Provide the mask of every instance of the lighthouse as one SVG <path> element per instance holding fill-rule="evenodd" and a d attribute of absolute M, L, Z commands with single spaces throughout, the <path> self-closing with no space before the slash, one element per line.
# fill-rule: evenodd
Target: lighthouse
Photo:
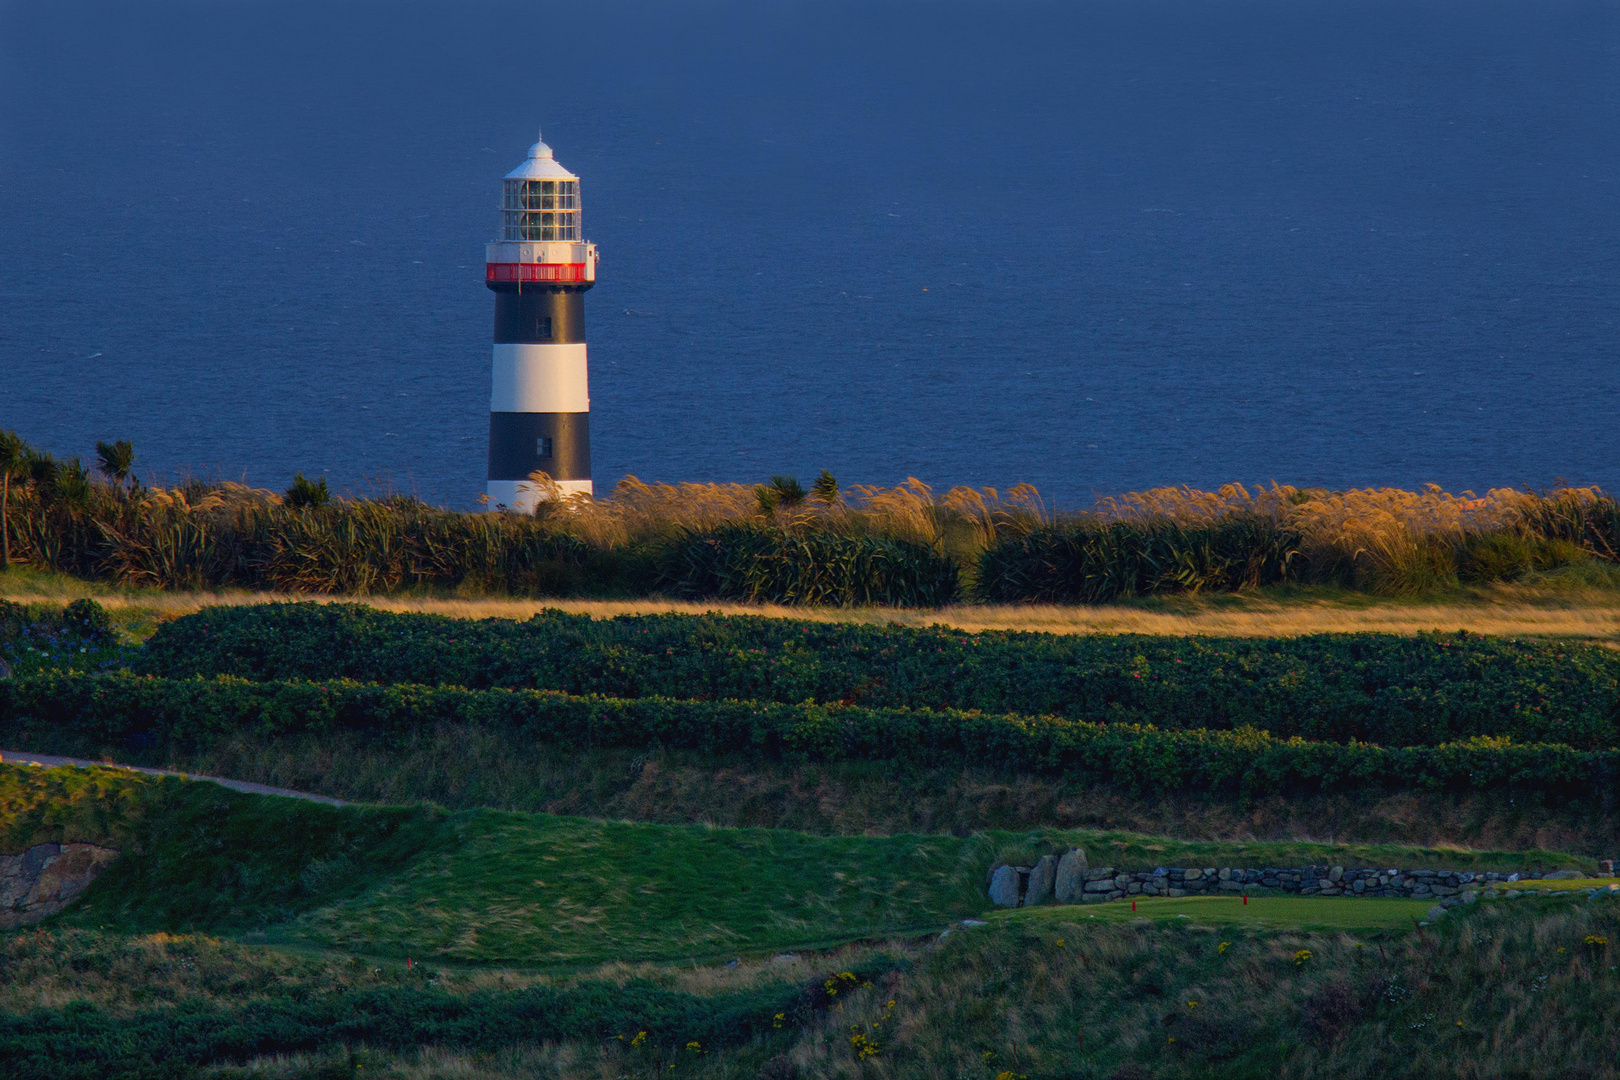
<path fill-rule="evenodd" d="M 597 251 L 583 239 L 579 178 L 560 165 L 543 138 L 530 148 L 527 159 L 502 180 L 502 238 L 486 245 L 486 284 L 495 294 L 494 335 L 487 492 L 489 504 L 528 514 L 548 493 L 529 479 L 536 472 L 547 474 L 561 494 L 592 493 L 589 448 L 589 400 L 583 299 L 596 277 Z"/>

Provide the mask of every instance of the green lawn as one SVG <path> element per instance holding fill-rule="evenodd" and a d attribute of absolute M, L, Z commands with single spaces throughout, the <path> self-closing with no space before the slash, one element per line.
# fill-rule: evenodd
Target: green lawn
<path fill-rule="evenodd" d="M 1423 918 L 1435 901 L 1385 898 L 1250 896 L 1246 904 L 1240 895 L 1218 895 L 1177 898 L 1147 898 L 1136 900 L 1135 911 L 1129 901 L 1079 906 L 1051 906 L 1000 912 L 990 918 L 997 922 L 1018 923 L 1058 922 L 1082 925 L 1089 920 L 1114 923 L 1142 919 L 1161 921 L 1188 920 L 1198 924 L 1245 925 L 1261 928 L 1368 930 L 1411 926 Z"/>
<path fill-rule="evenodd" d="M 1620 884 L 1620 878 L 1614 877 L 1596 878 L 1598 877 L 1571 880 L 1525 880 L 1509 883 L 1497 883 L 1494 887 L 1500 890 L 1514 889 L 1519 890 L 1540 890 L 1544 891 L 1595 888 L 1608 888 Z"/>
<path fill-rule="evenodd" d="M 985 906 L 979 882 L 991 857 L 986 842 L 933 836 L 823 837 L 777 830 L 636 824 L 473 810 L 448 817 L 443 826 L 455 839 L 399 868 L 400 872 L 358 896 L 313 910 L 266 932 L 265 939 L 382 955 L 412 953 L 459 961 L 587 964 L 606 960 L 713 959 L 936 928 Z"/>

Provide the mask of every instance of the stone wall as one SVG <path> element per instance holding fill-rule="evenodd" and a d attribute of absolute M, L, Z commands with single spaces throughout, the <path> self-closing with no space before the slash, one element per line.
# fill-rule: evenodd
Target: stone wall
<path fill-rule="evenodd" d="M 1050 902 L 1067 904 L 1100 902 L 1150 896 L 1178 897 L 1264 888 L 1302 895 L 1390 897 L 1452 901 L 1468 890 L 1510 887 L 1514 881 L 1543 878 L 1541 873 L 1458 872 L 1416 869 L 1348 869 L 1340 865 L 1279 868 L 1158 868 L 1133 872 L 1112 867 L 1089 867 L 1083 849 L 1073 849 L 1062 855 L 1045 855 L 1032 867 L 1004 865 L 992 868 L 989 892 L 991 901 L 1004 907 L 1029 906 Z M 1544 875 L 1548 878 L 1580 879 L 1586 876 L 1575 871 L 1563 871 Z M 1612 862 L 1605 861 L 1603 870 L 1612 874 Z"/>
<path fill-rule="evenodd" d="M 77 899 L 102 870 L 118 856 L 118 850 L 80 843 L 47 843 L 36 845 L 17 855 L 0 855 L 0 928 L 9 928 L 38 921 L 60 911 Z"/>

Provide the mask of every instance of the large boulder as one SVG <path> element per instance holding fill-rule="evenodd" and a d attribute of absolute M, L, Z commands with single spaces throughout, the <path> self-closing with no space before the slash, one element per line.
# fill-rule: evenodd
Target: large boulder
<path fill-rule="evenodd" d="M 1070 850 L 1058 861 L 1054 881 L 1054 899 L 1060 903 L 1078 903 L 1083 892 L 1088 865 L 1085 851 L 1078 847 Z"/>
<path fill-rule="evenodd" d="M 1058 859 L 1052 855 L 1047 855 L 1040 858 L 1030 873 L 1022 904 L 1024 906 L 1033 906 L 1044 902 L 1053 896 L 1055 876 Z"/>
<path fill-rule="evenodd" d="M 78 898 L 90 884 L 120 853 L 116 850 L 83 843 L 47 843 L 36 845 L 17 855 L 0 855 L 0 928 L 9 928 L 38 921 L 61 911 Z"/>
<path fill-rule="evenodd" d="M 1543 880 L 1580 880 L 1586 878 L 1586 873 L 1576 870 L 1561 870 L 1543 875 Z"/>
<path fill-rule="evenodd" d="M 989 898 L 994 904 L 1004 907 L 1017 907 L 1020 899 L 1020 876 L 1016 868 L 1004 864 L 994 871 L 989 889 Z"/>

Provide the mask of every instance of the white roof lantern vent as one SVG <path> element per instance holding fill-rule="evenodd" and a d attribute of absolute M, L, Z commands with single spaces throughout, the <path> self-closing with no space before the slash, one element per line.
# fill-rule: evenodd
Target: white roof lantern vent
<path fill-rule="evenodd" d="M 551 148 L 541 139 L 530 148 L 528 159 L 504 177 L 502 201 L 503 221 L 503 241 L 583 242 L 578 178 L 555 161 Z"/>
<path fill-rule="evenodd" d="M 556 162 L 551 148 L 542 138 L 529 149 L 527 160 L 508 174 L 505 179 L 552 180 L 578 180 L 577 176 L 564 168 Z"/>

